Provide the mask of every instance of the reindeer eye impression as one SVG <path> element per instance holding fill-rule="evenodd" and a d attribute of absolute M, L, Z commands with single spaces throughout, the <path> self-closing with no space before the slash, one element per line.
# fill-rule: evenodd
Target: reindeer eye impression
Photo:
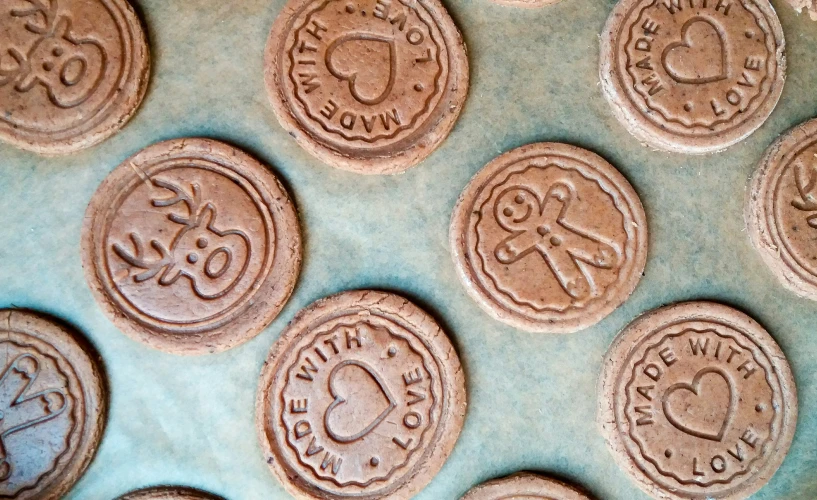
<path fill-rule="evenodd" d="M 220 247 L 210 254 L 205 263 L 204 270 L 208 277 L 212 279 L 216 279 L 224 275 L 229 268 L 232 262 L 232 253 L 230 249 L 226 247 Z"/>

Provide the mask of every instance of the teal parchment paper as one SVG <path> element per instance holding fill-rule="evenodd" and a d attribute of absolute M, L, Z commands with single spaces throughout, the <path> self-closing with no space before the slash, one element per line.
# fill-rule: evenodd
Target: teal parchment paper
<path fill-rule="evenodd" d="M 101 145 L 72 156 L 47 159 L 0 144 L 0 307 L 22 307 L 43 311 L 65 320 L 88 336 L 103 357 L 110 387 L 110 418 L 97 456 L 68 499 L 107 500 L 134 488 L 163 483 L 192 485 L 232 499 L 288 499 L 264 463 L 254 427 L 254 401 L 259 372 L 271 345 L 294 313 L 318 298 L 350 288 L 371 287 L 402 292 L 438 318 L 458 349 L 467 377 L 469 409 L 460 440 L 441 472 L 417 498 L 424 500 L 452 500 L 482 481 L 525 469 L 545 472 L 581 484 L 598 499 L 646 499 L 614 463 L 595 426 L 596 382 L 603 354 L 618 331 L 640 313 L 674 301 L 698 299 L 720 300 L 748 313 L 766 327 L 785 351 L 796 376 L 800 407 L 798 430 L 786 461 L 756 499 L 815 499 L 817 488 L 817 303 L 796 297 L 777 282 L 750 245 L 742 215 L 745 185 L 765 147 L 789 127 L 817 115 L 817 24 L 796 13 L 781 0 L 773 0 L 785 30 L 789 72 L 782 98 L 771 118 L 748 139 L 722 153 L 700 157 L 656 152 L 643 147 L 616 122 L 598 87 L 598 35 L 613 4 L 612 0 L 567 0 L 533 11 L 496 5 L 487 0 L 443 0 L 467 41 L 471 71 L 470 96 L 455 128 L 437 152 L 405 174 L 392 177 L 365 177 L 332 169 L 309 156 L 279 127 L 268 102 L 263 80 L 263 53 L 269 29 L 284 0 L 133 0 L 147 26 L 153 58 L 152 80 L 143 106 L 123 131 Z M 86 285 L 80 263 L 79 238 L 86 204 L 103 178 L 125 158 L 154 142 L 184 136 L 205 136 L 231 142 L 263 160 L 286 183 L 298 206 L 305 237 L 304 266 L 294 295 L 277 320 L 253 341 L 222 354 L 187 359 L 149 349 L 121 334 L 101 313 Z M 493 321 L 469 299 L 455 275 L 448 248 L 448 219 L 459 194 L 475 171 L 504 151 L 535 141 L 563 141 L 594 150 L 625 174 L 642 198 L 649 220 L 650 252 L 644 278 L 630 299 L 601 323 L 583 332 L 563 336 L 524 333 Z"/>

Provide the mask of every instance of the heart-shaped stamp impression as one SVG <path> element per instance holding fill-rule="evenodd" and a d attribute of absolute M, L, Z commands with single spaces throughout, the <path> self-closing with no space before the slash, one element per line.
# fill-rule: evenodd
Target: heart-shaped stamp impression
<path fill-rule="evenodd" d="M 607 354 L 599 385 L 600 395 L 598 419 L 603 435 L 620 466 L 654 497 L 681 500 L 704 498 L 732 499 L 747 498 L 761 487 L 782 462 L 795 431 L 797 401 L 792 375 L 782 352 L 765 330 L 745 314 L 725 306 L 709 302 L 688 302 L 665 307 L 639 317 L 618 335 Z"/>
<path fill-rule="evenodd" d="M 678 383 L 670 387 L 664 394 L 662 405 L 667 420 L 675 427 L 685 433 L 704 439 L 721 442 L 733 417 L 736 405 L 736 394 L 728 374 L 723 369 L 708 367 L 697 372 L 690 383 Z"/>
<path fill-rule="evenodd" d="M 329 376 L 329 393 L 335 398 L 325 412 L 324 420 L 327 433 L 334 439 L 343 443 L 353 442 L 364 437 L 374 430 L 398 406 L 384 381 L 373 368 L 360 361 L 348 360 L 335 366 Z"/>
<path fill-rule="evenodd" d="M 386 37 L 362 33 L 357 33 L 341 37 L 336 40 L 326 49 L 326 66 L 330 73 L 337 78 L 348 82 L 349 91 L 354 98 L 365 105 L 375 105 L 384 101 L 390 94 L 394 86 L 395 79 L 396 53 L 394 41 Z"/>
<path fill-rule="evenodd" d="M 668 74 L 679 83 L 700 84 L 715 82 L 727 79 L 728 59 L 728 54 L 720 28 L 712 21 L 705 18 L 695 17 L 686 22 L 682 29 L 682 40 L 668 45 L 662 55 L 662 62 Z"/>

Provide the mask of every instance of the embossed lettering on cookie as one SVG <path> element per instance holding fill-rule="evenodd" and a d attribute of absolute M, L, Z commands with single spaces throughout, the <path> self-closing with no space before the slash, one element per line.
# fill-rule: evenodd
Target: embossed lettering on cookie
<path fill-rule="evenodd" d="M 723 305 L 706 302 L 688 302 L 665 307 L 640 316 L 618 335 L 607 353 L 598 387 L 598 422 L 614 458 L 642 489 L 657 499 L 744 499 L 766 484 L 781 464 L 789 448 L 795 431 L 798 405 L 794 380 L 785 356 L 770 335 L 747 315 Z"/>
<path fill-rule="evenodd" d="M 466 407 L 464 378 L 458 357 L 447 337 L 433 319 L 409 301 L 394 294 L 372 291 L 351 291 L 320 300 L 299 313 L 275 345 L 262 372 L 256 404 L 256 420 L 265 459 L 284 487 L 297 498 L 312 499 L 340 498 L 407 499 L 423 488 L 437 473 L 452 450 L 462 428 Z"/>
<path fill-rule="evenodd" d="M 148 47 L 140 21 L 127 0 L 5 0 L 0 7 L 0 47 L 4 48 L 0 56 L 0 138 L 21 148 L 48 155 L 66 154 L 95 145 L 118 131 L 135 112 L 146 92 L 150 62 Z"/>
<path fill-rule="evenodd" d="M 768 0 L 621 0 L 610 15 L 601 37 L 600 79 L 605 96 L 611 104 L 615 116 L 635 137 L 658 149 L 686 153 L 701 154 L 721 150 L 743 139 L 759 128 L 772 112 L 782 92 L 785 76 L 784 35 L 777 15 Z"/>
<path fill-rule="evenodd" d="M 89 464 L 98 446 L 105 423 L 106 405 L 102 375 L 95 356 L 81 343 L 74 333 L 64 327 L 34 313 L 12 310 L 0 310 L 0 431 L 0 497 L 18 500 L 55 500 L 62 497 L 81 476 Z"/>
<path fill-rule="evenodd" d="M 263 165 L 232 146 L 206 139 L 178 139 L 150 146 L 117 167 L 99 187 L 87 208 L 82 235 L 83 266 L 88 284 L 103 310 L 122 331 L 149 346 L 180 354 L 202 354 L 227 350 L 253 337 L 276 317 L 293 290 L 300 269 L 301 241 L 296 211 L 284 187 Z"/>
<path fill-rule="evenodd" d="M 365 174 L 398 173 L 418 163 L 432 152 L 447 136 L 462 108 L 468 89 L 468 63 L 461 35 L 442 5 L 436 0 L 291 0 L 275 21 L 267 44 L 265 75 L 272 106 L 282 126 L 308 151 L 332 166 Z"/>

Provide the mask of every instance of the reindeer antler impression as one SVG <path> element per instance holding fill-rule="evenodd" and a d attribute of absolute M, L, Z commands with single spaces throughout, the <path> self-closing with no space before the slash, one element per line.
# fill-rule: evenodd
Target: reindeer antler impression
<path fill-rule="evenodd" d="M 57 9 L 58 7 L 57 0 L 23 0 L 30 6 L 27 8 L 14 9 L 10 12 L 12 16 L 22 18 L 29 18 L 26 23 L 26 29 L 33 33 L 41 35 L 49 34 L 54 28 L 57 16 Z"/>

